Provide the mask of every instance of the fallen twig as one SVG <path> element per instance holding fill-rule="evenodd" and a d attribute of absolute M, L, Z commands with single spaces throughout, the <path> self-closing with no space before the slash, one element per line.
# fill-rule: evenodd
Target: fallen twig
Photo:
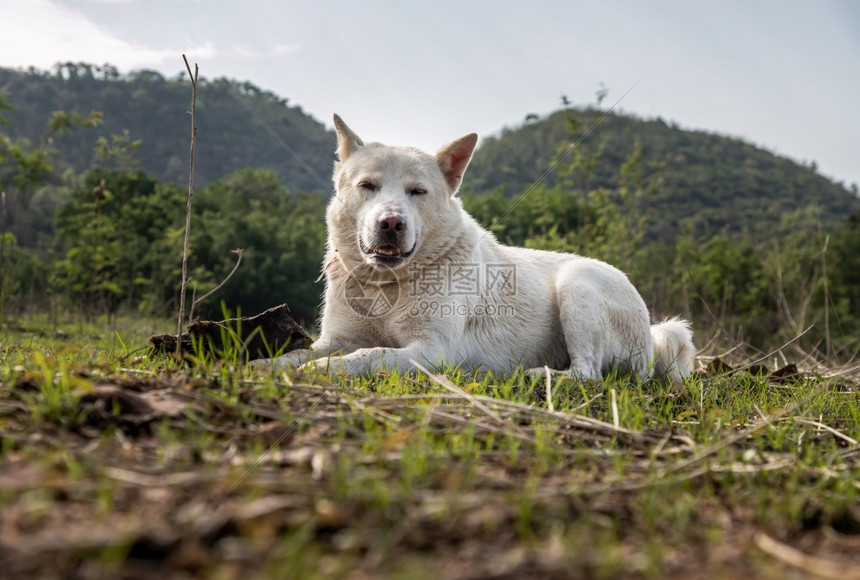
<path fill-rule="evenodd" d="M 683 469 L 719 451 L 748 436 L 775 421 L 793 412 L 831 386 L 829 382 L 822 384 L 806 396 L 794 402 L 781 410 L 770 415 L 748 427 L 741 430 L 679 462 L 660 473 L 657 477 L 662 477 L 666 474 Z"/>
<path fill-rule="evenodd" d="M 842 439 L 852 445 L 857 445 L 858 441 L 818 421 L 799 417 L 795 417 L 792 419 L 796 422 L 811 425 L 829 432 L 837 437 Z"/>
<path fill-rule="evenodd" d="M 820 577 L 841 580 L 860 579 L 860 571 L 855 564 L 826 559 L 806 554 L 784 543 L 777 540 L 762 531 L 755 533 L 754 540 L 755 544 L 759 549 L 784 563 Z"/>
<path fill-rule="evenodd" d="M 410 363 L 427 375 L 430 380 L 470 401 L 474 406 L 482 411 L 489 416 L 500 422 L 505 422 L 500 416 L 485 405 L 477 398 L 467 393 L 462 389 L 454 384 L 443 375 L 436 375 L 432 373 L 427 369 L 412 359 Z"/>

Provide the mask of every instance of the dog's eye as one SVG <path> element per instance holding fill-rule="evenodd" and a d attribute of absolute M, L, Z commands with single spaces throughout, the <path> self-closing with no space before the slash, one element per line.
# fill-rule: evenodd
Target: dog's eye
<path fill-rule="evenodd" d="M 376 184 L 370 181 L 364 180 L 358 183 L 358 187 L 368 192 L 373 192 L 377 190 Z"/>
<path fill-rule="evenodd" d="M 409 194 L 414 196 L 417 195 L 423 195 L 427 193 L 427 190 L 420 187 L 415 187 L 408 190 Z"/>

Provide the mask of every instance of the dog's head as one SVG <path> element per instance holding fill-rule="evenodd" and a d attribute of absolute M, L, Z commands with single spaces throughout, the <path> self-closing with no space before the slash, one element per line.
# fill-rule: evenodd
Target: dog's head
<path fill-rule="evenodd" d="M 451 200 L 458 189 L 477 142 L 477 134 L 469 134 L 442 148 L 435 156 L 414 148 L 388 146 L 377 143 L 366 144 L 335 114 L 334 119 L 337 136 L 339 161 L 335 163 L 334 178 L 336 197 L 328 208 L 329 241 L 341 254 L 360 258 L 360 262 L 375 267 L 399 268 L 407 264 L 424 247 L 425 237 L 435 231 L 439 223 L 452 217 L 454 211 L 459 220 L 459 206 Z"/>

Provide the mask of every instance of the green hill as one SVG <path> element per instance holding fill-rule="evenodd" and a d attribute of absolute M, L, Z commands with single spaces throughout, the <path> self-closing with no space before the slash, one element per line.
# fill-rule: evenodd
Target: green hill
<path fill-rule="evenodd" d="M 860 196 L 806 167 L 740 140 L 623 115 L 607 114 L 595 109 L 567 109 L 484 140 L 465 178 L 463 197 L 467 209 L 503 241 L 530 247 L 578 252 L 610 262 L 628 273 L 657 317 L 681 313 L 703 329 L 718 327 L 759 345 L 790 339 L 814 323 L 817 328 L 804 337 L 806 346 L 855 357 L 860 310 L 857 280 L 860 228 L 845 216 L 860 213 Z M 190 86 L 182 76 L 170 79 L 149 70 L 122 76 L 112 67 L 64 63 L 47 72 L 0 69 L 0 188 L 5 194 L 0 223 L 0 311 L 35 311 L 68 307 L 92 314 L 122 310 L 162 315 L 176 307 L 188 158 Z M 194 284 L 201 293 L 216 286 L 235 266 L 234 248 L 244 249 L 242 272 L 195 313 L 217 316 L 221 299 L 230 308 L 253 313 L 288 300 L 297 318 L 309 322 L 316 316 L 321 287 L 315 283 L 324 250 L 324 217 L 335 139 L 324 126 L 279 96 L 238 80 L 217 79 L 200 81 L 194 224 L 190 241 Z M 111 159 L 93 153 L 98 138 L 114 139 L 142 142 L 134 152 L 139 168 L 123 152 Z M 85 125 L 91 111 L 103 112 L 103 125 L 47 134 L 46 124 Z M 57 110 L 79 115 L 52 115 Z"/>
<path fill-rule="evenodd" d="M 839 223 L 847 214 L 860 209 L 860 196 L 816 173 L 814 166 L 804 166 L 735 138 L 682 129 L 659 120 L 644 120 L 626 115 L 608 114 L 579 144 L 569 159 L 594 160 L 591 171 L 579 169 L 562 187 L 585 192 L 598 188 L 618 189 L 622 166 L 641 143 L 643 180 L 653 185 L 647 200 L 650 238 L 669 242 L 683 229 L 703 240 L 723 231 L 757 240 L 767 239 L 783 214 L 815 206 L 826 229 Z M 15 109 L 7 113 L 7 134 L 36 141 L 44 132 L 45 121 L 54 110 L 104 112 L 104 123 L 97 128 L 63 133 L 55 137 L 58 170 L 69 166 L 80 173 L 97 164 L 92 149 L 97 138 L 127 131 L 130 138 L 144 142 L 136 153 L 143 170 L 160 181 L 183 183 L 187 178 L 190 86 L 184 74 L 169 79 L 154 71 L 139 71 L 121 76 L 114 67 L 67 63 L 56 65 L 52 71 L 0 69 L 0 88 Z M 271 169 L 291 192 L 328 189 L 335 138 L 323 125 L 283 98 L 245 82 L 217 79 L 201 80 L 198 93 L 197 183 L 205 184 L 243 168 L 256 167 Z M 502 188 L 510 197 L 528 190 L 571 143 L 593 126 L 602 113 L 594 109 L 567 109 L 488 138 L 481 145 L 465 178 L 464 190 L 479 194 Z M 559 171 L 549 171 L 541 185 L 552 187 L 559 185 Z M 571 119 L 578 127 L 571 131 Z"/>
<path fill-rule="evenodd" d="M 0 69 L 0 88 L 15 109 L 7 114 L 9 133 L 36 141 L 44 133 L 45 121 L 55 109 L 87 113 L 93 110 L 104 112 L 104 123 L 95 129 L 69 132 L 57 136 L 53 145 L 59 151 L 58 162 L 81 172 L 94 165 L 93 147 L 98 137 L 128 132 L 130 139 L 144 141 L 136 154 L 144 171 L 162 181 L 185 182 L 188 174 L 190 84 L 185 74 L 169 79 L 157 72 L 144 70 L 121 76 L 114 67 L 64 63 L 50 71 Z M 294 192 L 329 188 L 335 138 L 323 125 L 283 98 L 248 83 L 225 79 L 207 80 L 201 78 L 198 87 L 197 115 L 198 135 L 195 163 L 195 179 L 201 185 L 245 167 L 265 167 L 275 172 L 286 187 Z M 286 146 L 292 149 L 302 161 L 291 155 Z M 260 121 L 265 122 L 276 136 L 272 135 Z"/>
<path fill-rule="evenodd" d="M 724 230 L 732 234 L 750 234 L 756 239 L 767 237 L 783 214 L 816 205 L 825 226 L 837 225 L 847 214 L 860 208 L 860 196 L 815 172 L 814 166 L 804 166 L 738 139 L 703 132 L 683 130 L 660 119 L 644 120 L 625 115 L 608 114 L 577 146 L 574 154 L 587 157 L 599 152 L 589 178 L 577 180 L 568 186 L 589 190 L 601 187 L 618 188 L 622 165 L 633 153 L 638 141 L 642 148 L 644 179 L 657 185 L 647 205 L 659 226 L 650 233 L 668 240 L 685 225 L 697 238 L 706 239 Z M 520 194 L 532 186 L 576 139 L 596 123 L 602 113 L 593 109 L 571 110 L 557 112 L 541 120 L 503 131 L 498 135 L 485 140 L 467 172 L 463 187 L 476 193 L 502 187 L 508 195 Z M 541 183 L 551 188 L 559 183 L 559 171 L 550 171 Z M 572 134 L 564 118 L 569 115 L 579 127 Z"/>

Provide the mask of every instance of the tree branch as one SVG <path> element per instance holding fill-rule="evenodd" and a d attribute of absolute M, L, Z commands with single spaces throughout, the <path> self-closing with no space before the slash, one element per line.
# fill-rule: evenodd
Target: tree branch
<path fill-rule="evenodd" d="M 233 275 L 237 270 L 241 262 L 243 254 L 243 249 L 235 249 L 230 252 L 238 255 L 237 261 L 229 274 L 214 288 L 199 298 L 193 300 L 189 314 L 189 321 L 193 320 L 193 315 L 194 309 L 198 304 L 221 288 Z"/>
<path fill-rule="evenodd" d="M 191 81 L 192 89 L 191 112 L 191 133 L 188 195 L 186 207 L 186 216 L 181 279 L 180 304 L 177 333 L 177 357 L 181 356 L 179 351 L 185 308 L 185 298 L 187 286 L 187 266 L 189 250 L 190 228 L 194 181 L 194 162 L 196 135 L 196 95 L 197 91 L 198 67 L 195 62 L 193 75 L 187 59 L 183 53 L 183 58 Z"/>

